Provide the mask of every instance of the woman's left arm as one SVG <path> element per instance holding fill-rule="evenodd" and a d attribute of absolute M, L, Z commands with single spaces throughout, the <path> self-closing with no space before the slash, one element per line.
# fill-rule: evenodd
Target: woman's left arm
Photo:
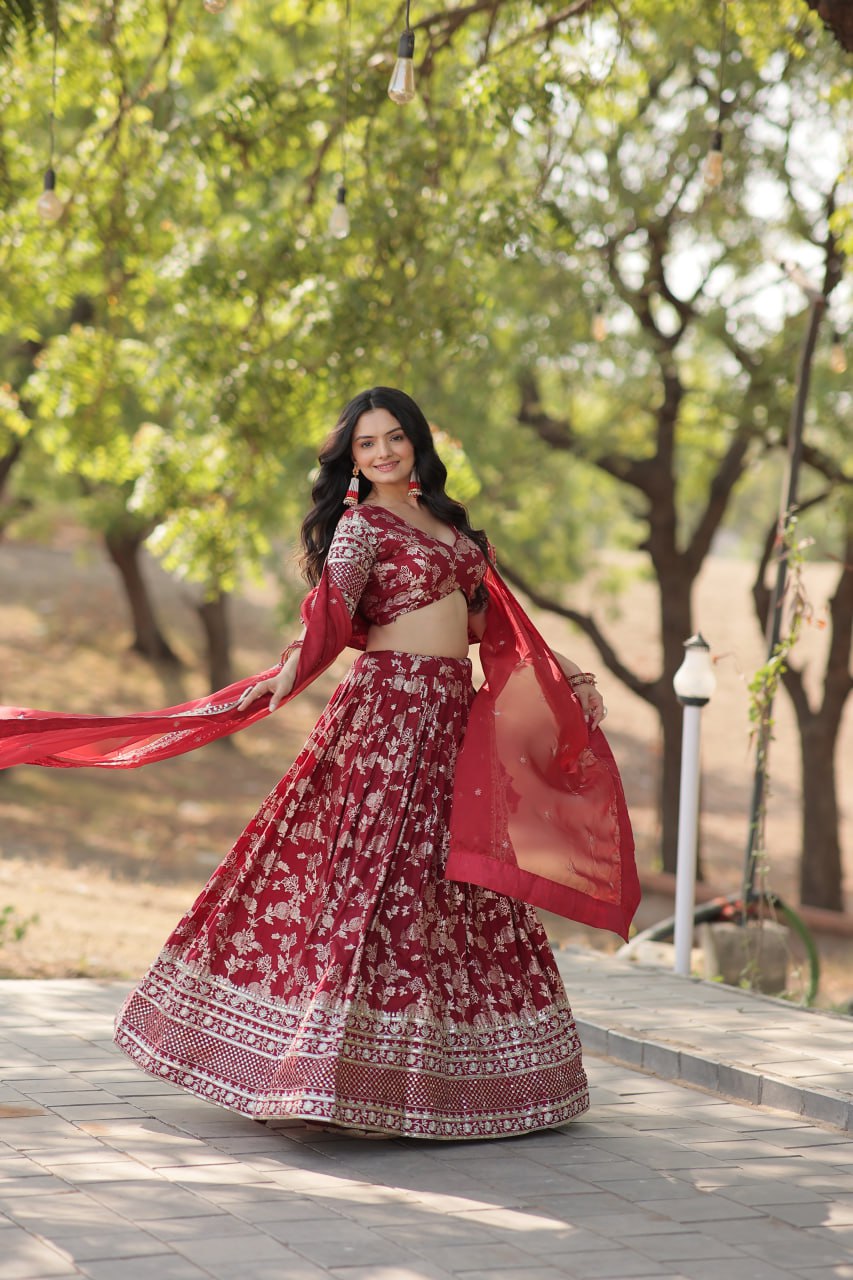
<path fill-rule="evenodd" d="M 583 673 L 577 665 L 560 653 L 553 650 L 554 656 L 580 702 L 591 731 L 598 728 L 607 713 L 602 696 L 596 687 L 594 676 L 590 673 Z M 585 679 L 572 679 L 583 675 Z"/>

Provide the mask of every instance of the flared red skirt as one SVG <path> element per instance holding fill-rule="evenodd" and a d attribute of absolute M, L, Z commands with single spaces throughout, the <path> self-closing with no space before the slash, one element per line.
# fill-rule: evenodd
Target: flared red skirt
<path fill-rule="evenodd" d="M 589 1099 L 575 1024 L 546 936 L 533 908 L 487 889 L 444 879 L 455 763 L 473 693 L 470 662 L 381 651 L 362 655 L 335 693 L 292 767 L 265 801 L 119 1013 L 115 1041 L 140 1067 L 201 1097 L 255 1118 L 287 1115 L 414 1136 L 449 1139 L 503 1136 L 561 1124 L 586 1110 Z"/>

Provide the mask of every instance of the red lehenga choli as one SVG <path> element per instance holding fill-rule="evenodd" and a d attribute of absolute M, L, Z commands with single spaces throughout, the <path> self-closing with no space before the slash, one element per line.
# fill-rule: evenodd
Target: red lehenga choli
<path fill-rule="evenodd" d="M 601 732 L 589 735 L 579 705 L 546 645 L 475 544 L 458 532 L 451 547 L 380 507 L 361 506 L 341 516 L 321 582 L 302 607 L 307 627 L 292 697 L 349 644 L 362 647 L 369 623 L 383 624 L 458 589 L 470 600 L 485 579 L 490 599 L 481 656 L 486 682 L 475 695 L 469 661 L 387 651 L 362 653 L 336 691 L 293 765 L 263 804 L 121 1009 L 115 1041 L 142 1068 L 200 1096 L 254 1118 L 288 1115 L 402 1135 L 441 1139 L 499 1137 L 559 1125 L 588 1108 L 587 1084 L 571 1009 L 534 904 L 625 934 L 639 897 L 629 825 L 618 774 Z M 72 717 L 10 707 L 0 711 L 0 766 L 23 762 L 59 766 L 132 767 L 189 749 L 250 723 L 264 710 L 236 711 L 246 680 L 198 703 L 133 717 Z"/>

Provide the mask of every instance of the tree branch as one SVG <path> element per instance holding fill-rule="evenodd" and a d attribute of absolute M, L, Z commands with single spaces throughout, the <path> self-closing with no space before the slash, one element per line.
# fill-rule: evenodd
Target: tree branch
<path fill-rule="evenodd" d="M 535 379 L 528 369 L 520 378 L 520 404 L 517 414 L 518 423 L 532 428 L 542 441 L 553 448 L 568 452 L 581 451 L 570 420 L 553 418 L 542 408 Z M 626 455 L 605 453 L 589 457 L 588 461 L 609 475 L 637 489 L 652 500 L 657 491 L 660 468 L 656 459 L 638 459 Z"/>
<path fill-rule="evenodd" d="M 692 580 L 698 574 L 727 508 L 732 491 L 743 473 L 745 461 L 753 435 L 751 429 L 741 429 L 731 442 L 710 484 L 706 505 L 690 539 L 684 554 Z"/>

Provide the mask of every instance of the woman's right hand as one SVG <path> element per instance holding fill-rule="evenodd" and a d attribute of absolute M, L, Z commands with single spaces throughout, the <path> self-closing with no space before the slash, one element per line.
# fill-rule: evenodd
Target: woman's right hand
<path fill-rule="evenodd" d="M 241 697 L 237 705 L 237 710 L 245 710 L 255 701 L 266 694 L 270 694 L 269 712 L 275 711 L 282 701 L 292 690 L 295 677 L 295 664 L 288 663 L 276 676 L 265 679 L 248 688 Z"/>

